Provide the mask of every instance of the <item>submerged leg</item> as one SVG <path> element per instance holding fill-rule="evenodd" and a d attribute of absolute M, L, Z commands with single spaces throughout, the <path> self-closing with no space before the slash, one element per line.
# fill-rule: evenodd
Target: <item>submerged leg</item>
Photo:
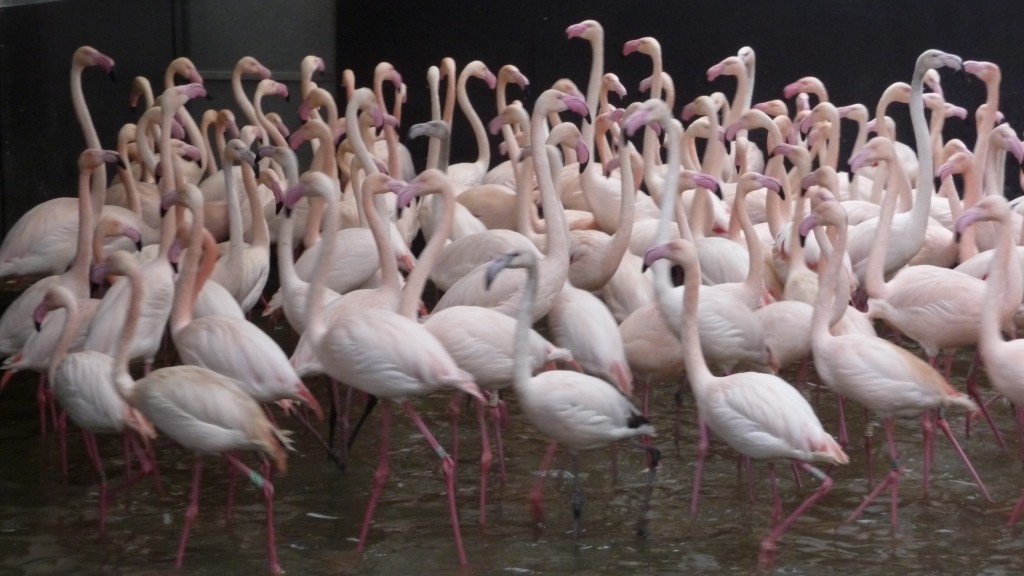
<path fill-rule="evenodd" d="M 940 408 L 937 421 L 938 425 L 955 450 L 966 467 L 985 498 L 990 502 L 993 502 L 986 488 L 975 469 L 955 438 L 952 433 L 946 420 L 943 415 Z"/>
<path fill-rule="evenodd" d="M 463 545 L 459 523 L 455 498 L 454 474 L 455 470 L 455 465 L 452 457 L 447 454 L 414 410 L 409 402 L 404 402 L 403 407 L 409 417 L 413 420 L 417 427 L 442 461 L 442 468 L 446 481 L 449 503 L 449 509 L 458 556 L 461 565 L 466 565 L 467 561 Z"/>
<path fill-rule="evenodd" d="M 185 514 L 185 524 L 180 542 L 176 560 L 176 567 L 180 568 L 182 565 L 186 546 L 191 527 L 194 520 L 198 513 L 198 503 L 202 466 L 201 456 L 197 454 L 194 465 L 192 486 L 190 502 Z"/>
<path fill-rule="evenodd" d="M 529 496 L 533 517 L 536 522 L 543 522 L 544 518 L 543 495 L 543 486 L 546 475 L 558 447 L 557 442 L 551 440 L 542 460 L 541 465 L 534 483 L 531 489 Z"/>
<path fill-rule="evenodd" d="M 884 421 L 891 462 L 891 468 L 889 473 L 883 481 L 868 494 L 862 502 L 844 522 L 850 522 L 859 517 L 863 512 L 880 494 L 887 487 L 891 487 L 891 514 L 892 526 L 894 533 L 898 523 L 898 489 L 901 473 L 897 450 L 894 439 L 894 420 L 890 417 Z"/>
<path fill-rule="evenodd" d="M 820 480 L 821 484 L 817 490 L 780 523 L 770 533 L 761 543 L 760 562 L 762 566 L 770 565 L 774 558 L 779 538 L 812 506 L 829 492 L 833 483 L 831 478 L 819 469 L 805 462 L 800 462 L 800 466 Z"/>
<path fill-rule="evenodd" d="M 708 429 L 702 417 L 698 417 L 699 438 L 697 448 L 697 460 L 695 469 L 692 495 L 691 502 L 691 517 L 695 517 L 697 513 L 704 461 L 708 452 L 709 448 Z"/>
<path fill-rule="evenodd" d="M 264 460 L 262 467 L 262 475 L 248 467 L 232 454 L 228 453 L 223 455 L 233 467 L 247 476 L 252 483 L 264 493 L 267 527 L 268 554 L 271 574 L 281 574 L 284 573 L 277 559 L 273 519 L 273 505 L 274 489 L 270 479 L 271 471 L 269 461 Z"/>
<path fill-rule="evenodd" d="M 378 465 L 374 475 L 373 486 L 365 514 L 357 548 L 360 552 L 364 550 L 369 529 L 377 503 L 389 476 L 389 453 L 391 418 L 391 402 L 386 401 L 382 404 L 381 413 L 380 449 Z"/>

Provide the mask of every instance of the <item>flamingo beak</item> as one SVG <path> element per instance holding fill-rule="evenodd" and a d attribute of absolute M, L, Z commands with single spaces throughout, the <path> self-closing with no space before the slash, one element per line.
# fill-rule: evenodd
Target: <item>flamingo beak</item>
<path fill-rule="evenodd" d="M 323 421 L 324 419 L 322 408 L 316 398 L 312 394 L 303 384 L 297 394 L 300 400 L 308 405 L 315 413 L 319 421 Z"/>

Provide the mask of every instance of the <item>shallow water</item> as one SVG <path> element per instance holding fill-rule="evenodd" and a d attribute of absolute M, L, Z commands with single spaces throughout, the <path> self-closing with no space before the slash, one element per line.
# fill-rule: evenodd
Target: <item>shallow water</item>
<path fill-rule="evenodd" d="M 545 484 L 546 522 L 535 524 L 525 499 L 547 442 L 523 419 L 511 398 L 512 424 L 505 430 L 507 482 L 501 490 L 497 463 L 492 467 L 486 529 L 479 525 L 479 440 L 474 410 L 463 410 L 458 468 L 458 502 L 469 567 L 458 569 L 441 472 L 435 454 L 400 410 L 394 410 L 390 480 L 379 505 L 364 554 L 354 551 L 377 460 L 379 409 L 360 434 L 350 455 L 348 471 L 343 476 L 298 422 L 279 416 L 282 427 L 295 430 L 298 452 L 291 455 L 287 475 L 274 475 L 277 548 L 281 565 L 288 574 L 604 574 L 757 573 L 759 544 L 770 528 L 767 466 L 754 463 L 751 501 L 746 473 L 740 474 L 734 451 L 716 441 L 706 464 L 698 516 L 689 516 L 696 433 L 692 396 L 684 398 L 679 452 L 673 447 L 674 389 L 665 383 L 653 391 L 651 418 L 660 433 L 655 442 L 664 454 L 652 496 L 653 518 L 646 539 L 634 534 L 646 477 L 644 454 L 623 444 L 617 451 L 618 479 L 613 479 L 610 451 L 598 450 L 581 455 L 581 478 L 585 495 L 580 545 L 573 545 L 570 461 L 561 450 Z M 862 574 L 1007 574 L 1024 570 L 1024 534 L 1005 525 L 1024 483 L 1014 441 L 1012 410 L 998 402 L 993 412 L 1010 448 L 1000 451 L 984 421 L 975 422 L 970 440 L 964 438 L 963 415 L 950 415 L 950 423 L 995 500 L 986 502 L 946 441 L 939 438 L 928 497 L 922 495 L 920 429 L 917 419 L 901 420 L 896 431 L 905 473 L 900 489 L 899 526 L 893 534 L 887 494 L 854 523 L 842 522 L 869 490 L 862 438 L 866 426 L 863 409 L 848 407 L 851 465 L 831 470 L 835 488 L 783 537 L 771 574 L 857 573 Z M 69 477 L 62 479 L 57 441 L 52 429 L 42 438 L 36 414 L 34 374 L 18 374 L 0 400 L 0 575 L 65 573 L 154 575 L 172 573 L 191 481 L 193 457 L 164 438 L 155 443 L 164 493 L 161 497 L 150 479 L 144 479 L 109 505 L 106 536 L 99 536 L 97 517 L 98 483 L 77 430 L 69 431 Z M 266 573 L 267 565 L 264 510 L 260 491 L 239 480 L 232 519 L 226 519 L 227 474 L 222 459 L 206 457 L 199 514 L 188 543 L 182 574 L 211 575 Z M 443 445 L 450 445 L 446 394 L 418 400 L 415 405 Z M 788 466 L 777 466 L 786 515 L 819 485 L 805 473 L 799 489 Z M 125 476 L 120 440 L 109 437 L 99 439 L 112 485 Z M 875 427 L 874 481 L 888 471 L 882 428 Z M 835 400 L 826 391 L 816 408 L 827 429 L 836 431 Z M 954 385 L 962 386 L 970 357 L 956 359 Z M 308 382 L 325 407 L 328 399 L 324 380 Z M 287 330 L 264 325 L 289 349 Z M 804 391 L 813 404 L 814 391 Z"/>

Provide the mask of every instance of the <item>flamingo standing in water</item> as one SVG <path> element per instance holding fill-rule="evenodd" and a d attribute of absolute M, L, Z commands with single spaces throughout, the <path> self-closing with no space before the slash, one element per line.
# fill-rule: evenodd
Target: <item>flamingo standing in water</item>
<path fill-rule="evenodd" d="M 1001 394 L 1011 401 L 1015 407 L 1019 457 L 1024 457 L 1024 395 L 1024 340 L 1004 341 L 1001 330 L 1002 321 L 1000 305 L 1009 275 L 1015 275 L 1019 278 L 1022 272 L 1019 260 L 1014 252 L 1012 235 L 1003 231 L 999 237 L 991 274 L 987 281 L 979 337 L 979 348 L 990 383 Z M 995 221 L 1003 227 L 1010 226 L 1010 210 L 1005 197 L 990 194 L 962 213 L 956 222 L 956 231 L 960 232 L 978 221 Z M 1009 520 L 1009 526 L 1013 526 L 1024 509 L 1024 491 Z"/>
<path fill-rule="evenodd" d="M 537 291 L 540 266 L 534 253 L 530 251 L 513 251 L 488 265 L 484 283 L 488 288 L 500 273 L 507 268 L 521 268 L 527 271 L 526 284 L 516 314 L 515 352 L 513 385 L 519 404 L 532 424 L 553 440 L 541 464 L 541 472 L 530 496 L 535 518 L 540 522 L 543 518 L 541 499 L 542 482 L 558 444 L 565 445 L 571 452 L 575 489 L 573 501 L 574 536 L 577 541 L 580 533 L 579 520 L 582 512 L 583 498 L 579 472 L 578 451 L 602 447 L 614 442 L 642 435 L 654 436 L 654 428 L 621 392 L 602 379 L 573 371 L 553 370 L 531 377 L 527 359 L 529 331 L 532 321 L 533 299 Z M 643 510 L 637 528 L 639 534 L 646 534 L 647 511 L 654 477 L 661 454 L 654 446 L 639 445 L 650 454 L 648 484 Z"/>
<path fill-rule="evenodd" d="M 917 415 L 929 410 L 955 408 L 970 411 L 977 410 L 977 405 L 952 387 L 936 370 L 923 360 L 886 340 L 873 336 L 851 333 L 835 336 L 828 330 L 832 303 L 842 270 L 840 258 L 830 258 L 816 298 L 811 330 L 812 351 L 816 370 L 824 383 L 837 394 L 855 401 L 883 418 L 892 466 L 888 476 L 869 494 L 847 520 L 854 520 L 887 487 L 891 489 L 891 518 L 894 531 L 897 524 L 898 487 L 902 473 L 894 439 L 895 417 Z M 845 213 L 839 203 L 833 199 L 822 201 L 800 224 L 800 236 L 805 236 L 814 226 L 831 225 L 837 228 L 834 255 L 842 254 L 846 247 L 847 233 Z M 956 442 L 941 412 L 937 423 L 957 451 L 987 499 L 988 493 L 971 464 Z M 921 420 L 926 436 L 931 434 L 932 419 L 927 416 Z"/>
<path fill-rule="evenodd" d="M 338 223 L 335 209 L 337 190 L 333 182 L 322 173 L 310 172 L 301 177 L 299 185 L 289 190 L 284 205 L 289 210 L 304 194 L 319 195 L 327 201 L 326 226 L 308 296 L 306 334 L 311 339 L 318 358 L 328 376 L 380 398 L 400 403 L 441 459 L 447 487 L 450 514 L 460 563 L 466 564 L 455 500 L 454 461 L 435 439 L 409 402 L 409 398 L 445 388 L 462 390 L 483 401 L 479 389 L 468 374 L 461 370 L 439 342 L 416 321 L 389 310 L 356 310 L 339 315 L 328 325 L 323 315 L 324 293 L 328 270 L 325 264 L 333 258 Z M 389 475 L 388 460 L 391 402 L 384 402 L 382 408 L 380 458 L 370 499 L 361 529 L 358 550 L 364 549 L 375 507 Z"/>
<path fill-rule="evenodd" d="M 682 343 L 687 374 L 697 402 L 699 418 L 704 424 L 744 456 L 760 459 L 790 459 L 821 480 L 822 484 L 812 495 L 774 529 L 761 543 L 762 562 L 771 561 L 778 540 L 800 516 L 831 489 L 832 479 L 813 466 L 813 462 L 840 465 L 848 464 L 849 459 L 837 442 L 825 431 L 809 404 L 793 386 L 776 376 L 757 372 L 742 372 L 718 378 L 712 375 L 702 354 L 697 315 L 701 278 L 696 247 L 686 240 L 678 239 L 651 249 L 644 258 L 647 265 L 660 258 L 668 258 L 683 267 L 685 279 Z M 768 463 L 771 478 L 775 521 L 780 510 L 773 463 Z M 693 510 L 695 512 L 703 461 L 702 457 L 695 473 Z M 706 451 L 707 442 L 706 427 L 701 425 L 700 450 Z"/>
<path fill-rule="evenodd" d="M 271 423 L 255 399 L 244 391 L 236 380 L 202 367 L 183 365 L 162 368 L 135 382 L 128 370 L 129 351 L 140 314 L 143 280 L 136 264 L 126 255 L 115 253 L 108 260 L 108 269 L 112 274 L 126 275 L 133 286 L 125 327 L 109 372 L 117 391 L 128 405 L 142 413 L 162 433 L 196 454 L 190 502 L 185 514 L 185 524 L 176 559 L 176 567 L 181 567 L 191 526 L 198 513 L 198 502 L 203 454 L 222 454 L 235 470 L 242 472 L 263 494 L 266 502 L 269 560 L 272 573 L 279 574 L 283 572 L 277 560 L 273 522 L 273 502 L 274 488 L 270 481 L 270 461 L 266 459 L 259 474 L 240 461 L 234 452 L 242 450 L 253 450 L 273 460 L 274 465 L 280 473 L 286 470 L 286 449 L 292 449 L 288 433 L 278 429 Z"/>

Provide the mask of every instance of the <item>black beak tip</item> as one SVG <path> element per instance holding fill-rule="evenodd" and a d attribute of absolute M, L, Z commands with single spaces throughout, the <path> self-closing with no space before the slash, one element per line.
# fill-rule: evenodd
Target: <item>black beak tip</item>
<path fill-rule="evenodd" d="M 165 216 L 168 210 L 162 207 L 159 209 L 160 217 L 162 218 Z"/>
<path fill-rule="evenodd" d="M 588 162 L 580 162 L 579 165 L 579 173 L 582 174 L 586 169 L 589 164 L 589 160 Z"/>
<path fill-rule="evenodd" d="M 961 232 L 957 231 L 954 234 L 954 243 L 956 244 L 960 244 L 961 239 L 962 235 Z"/>
<path fill-rule="evenodd" d="M 41 330 L 41 323 L 36 321 L 33 321 L 33 322 L 36 332 L 40 332 Z"/>
<path fill-rule="evenodd" d="M 135 247 L 136 246 L 138 252 L 141 252 L 143 249 L 143 244 L 142 240 L 140 240 L 135 243 Z"/>
<path fill-rule="evenodd" d="M 286 218 L 290 218 L 292 214 L 292 208 L 291 208 L 284 206 L 283 210 Z M 283 206 L 284 203 L 282 201 L 281 205 Z"/>
<path fill-rule="evenodd" d="M 112 67 L 108 75 L 109 75 L 111 81 L 116 81 L 116 77 L 115 72 L 113 68 Z"/>
<path fill-rule="evenodd" d="M 284 98 L 286 102 L 290 102 L 290 95 L 285 95 Z"/>
<path fill-rule="evenodd" d="M 800 236 L 799 234 L 801 248 L 802 247 L 804 247 L 806 243 L 806 239 L 807 239 L 806 235 L 801 234 Z"/>
<path fill-rule="evenodd" d="M 282 200 L 281 202 L 277 202 L 275 205 L 275 214 L 280 214 L 282 210 L 284 207 L 284 203 Z"/>
<path fill-rule="evenodd" d="M 645 262 L 643 263 L 642 264 L 641 271 L 642 273 L 646 273 L 646 271 L 651 267 Z"/>

